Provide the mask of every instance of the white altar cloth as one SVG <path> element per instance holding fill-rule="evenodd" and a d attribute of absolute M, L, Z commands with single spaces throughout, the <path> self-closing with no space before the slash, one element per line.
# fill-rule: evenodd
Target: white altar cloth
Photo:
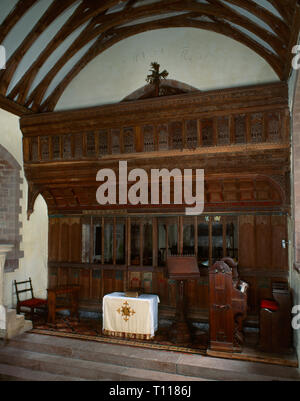
<path fill-rule="evenodd" d="M 103 330 L 104 334 L 116 336 L 123 336 L 133 338 L 139 338 L 148 339 L 153 337 L 158 327 L 158 308 L 159 298 L 157 295 L 147 294 L 142 294 L 137 298 L 129 297 L 125 297 L 125 293 L 121 292 L 114 292 L 103 297 Z"/>

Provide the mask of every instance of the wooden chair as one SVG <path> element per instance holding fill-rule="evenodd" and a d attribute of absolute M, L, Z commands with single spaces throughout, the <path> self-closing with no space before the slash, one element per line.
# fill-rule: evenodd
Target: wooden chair
<path fill-rule="evenodd" d="M 17 298 L 17 314 L 20 314 L 22 308 L 30 309 L 31 311 L 31 319 L 32 321 L 34 317 L 34 313 L 35 309 L 42 309 L 45 313 L 47 309 L 47 301 L 46 299 L 42 299 L 36 298 L 34 296 L 31 278 L 30 277 L 27 281 L 18 282 L 14 280 L 15 289 Z M 27 299 L 23 300 L 20 299 L 20 294 L 25 293 L 30 292 L 31 297 Z M 20 289 L 20 285 L 22 289 Z"/>

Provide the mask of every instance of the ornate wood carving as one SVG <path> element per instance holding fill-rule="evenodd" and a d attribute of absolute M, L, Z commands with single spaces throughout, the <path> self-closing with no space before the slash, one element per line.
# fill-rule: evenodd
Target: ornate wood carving
<path fill-rule="evenodd" d="M 72 158 L 72 135 L 70 134 L 63 136 L 63 158 L 67 160 L 68 159 Z"/>
<path fill-rule="evenodd" d="M 95 157 L 96 155 L 96 137 L 94 133 L 92 132 L 88 132 L 86 135 L 86 156 L 89 157 Z"/>
<path fill-rule="evenodd" d="M 261 113 L 256 113 L 251 115 L 251 141 L 255 143 L 264 141 L 263 140 L 264 132 L 263 118 L 263 114 Z"/>
<path fill-rule="evenodd" d="M 120 130 L 118 129 L 114 129 L 112 130 L 111 131 L 111 153 L 114 154 L 119 154 L 121 153 L 120 138 Z"/>
<path fill-rule="evenodd" d="M 158 138 L 159 150 L 168 150 L 169 148 L 169 142 L 168 137 L 169 139 L 168 132 L 168 125 L 166 124 L 162 124 L 158 125 Z"/>
<path fill-rule="evenodd" d="M 102 156 L 108 154 L 108 134 L 106 130 L 100 130 L 99 133 L 99 156 Z"/>
<path fill-rule="evenodd" d="M 214 131 L 213 120 L 211 119 L 206 119 L 202 121 L 201 120 L 201 125 L 202 145 L 204 146 L 213 146 L 214 144 Z"/>
<path fill-rule="evenodd" d="M 181 122 L 171 122 L 169 126 L 169 130 L 170 146 L 171 149 L 182 149 L 183 145 L 183 127 Z"/>
<path fill-rule="evenodd" d="M 144 152 L 151 152 L 155 150 L 155 135 L 154 126 L 152 125 L 147 125 L 143 127 L 143 138 L 144 144 L 143 148 Z"/>
<path fill-rule="evenodd" d="M 217 141 L 219 145 L 226 145 L 230 144 L 230 134 L 229 119 L 226 115 L 225 117 L 219 117 L 217 120 L 217 133 L 218 139 Z"/>
<path fill-rule="evenodd" d="M 111 168 L 118 174 L 119 159 L 128 160 L 128 172 L 137 166 L 142 166 L 149 173 L 150 169 L 164 167 L 170 170 L 177 168 L 205 169 L 205 208 L 206 212 L 217 211 L 288 211 L 290 202 L 286 192 L 289 176 L 289 145 L 287 133 L 289 113 L 287 103 L 287 87 L 282 84 L 267 85 L 177 96 L 170 98 L 131 102 L 69 112 L 40 114 L 22 117 L 21 126 L 24 136 L 24 161 L 26 177 L 30 183 L 34 184 L 45 197 L 50 213 L 81 213 L 85 210 L 100 210 L 95 197 L 97 187 L 96 176 L 99 168 Z M 128 206 L 128 210 L 184 212 L 184 204 L 168 206 Z M 111 210 L 119 207 L 102 206 L 101 210 Z M 85 131 L 88 120 L 89 131 Z"/>
<path fill-rule="evenodd" d="M 123 139 L 124 153 L 134 153 L 136 149 L 135 146 L 135 133 L 134 128 L 124 128 L 123 133 Z"/>
<path fill-rule="evenodd" d="M 197 120 L 189 120 L 187 121 L 186 122 L 186 147 L 189 149 L 194 149 L 197 147 L 198 143 L 198 124 Z"/>
<path fill-rule="evenodd" d="M 245 143 L 246 141 L 247 125 L 246 119 L 246 115 L 244 114 L 234 115 L 234 126 L 235 132 L 234 130 L 235 143 Z"/>

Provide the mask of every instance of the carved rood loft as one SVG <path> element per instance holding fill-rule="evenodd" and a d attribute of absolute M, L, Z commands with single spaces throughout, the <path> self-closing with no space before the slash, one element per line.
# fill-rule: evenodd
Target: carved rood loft
<path fill-rule="evenodd" d="M 128 161 L 128 171 L 141 165 L 148 173 L 153 168 L 167 167 L 169 171 L 179 166 L 205 170 L 205 212 L 257 211 L 262 210 L 289 212 L 289 113 L 287 99 L 287 85 L 280 83 L 252 87 L 195 93 L 121 103 L 112 105 L 60 113 L 39 114 L 21 117 L 21 128 L 23 133 L 24 167 L 29 186 L 28 193 L 28 215 L 32 213 L 36 197 L 41 194 L 47 203 L 49 214 L 71 213 L 82 214 L 86 210 L 114 209 L 109 205 L 100 207 L 96 199 L 96 193 L 100 183 L 96 181 L 97 171 L 103 167 L 113 169 L 118 177 L 119 160 Z M 160 204 L 153 208 L 150 204 L 147 210 L 158 211 L 184 211 L 184 205 L 169 205 L 168 210 Z M 131 205 L 122 205 L 123 210 L 136 208 Z"/>

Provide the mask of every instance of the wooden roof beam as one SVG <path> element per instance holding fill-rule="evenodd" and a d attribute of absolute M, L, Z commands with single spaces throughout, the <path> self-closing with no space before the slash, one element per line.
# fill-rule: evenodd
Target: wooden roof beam
<path fill-rule="evenodd" d="M 253 1 L 245 0 L 226 0 L 226 2 L 242 8 L 251 13 L 258 18 L 265 22 L 279 37 L 283 38 L 286 43 L 289 39 L 290 33 L 290 29 L 289 25 L 273 14 L 265 8 L 259 5 Z"/>
<path fill-rule="evenodd" d="M 40 104 L 49 86 L 56 75 L 62 68 L 79 50 L 96 37 L 111 29 L 123 24 L 134 21 L 136 19 L 152 15 L 163 14 L 172 11 L 190 11 L 197 12 L 201 15 L 215 16 L 216 15 L 230 20 L 254 32 L 267 42 L 270 37 L 269 33 L 252 22 L 243 16 L 238 14 L 231 13 L 226 8 L 210 5 L 196 4 L 187 6 L 181 2 L 176 1 L 172 2 L 164 2 L 166 8 L 162 8 L 162 2 L 148 6 L 140 7 L 132 12 L 128 13 L 120 12 L 116 14 L 113 18 L 105 16 L 98 18 L 89 25 L 73 43 L 69 48 L 65 55 L 60 59 L 31 94 L 24 105 L 29 106 L 33 101 L 32 110 L 38 110 Z M 275 52 L 280 55 L 284 55 L 275 36 L 273 34 L 273 42 L 269 43 L 271 47 L 275 45 Z M 261 45 L 257 43 L 257 48 L 261 50 Z M 93 27 L 100 23 L 99 29 Z"/>
<path fill-rule="evenodd" d="M 62 58 L 57 62 L 31 94 L 24 105 L 30 105 L 33 101 L 32 108 L 34 110 L 38 110 L 40 104 L 50 84 L 57 74 L 63 67 L 78 51 L 95 38 L 100 35 L 119 25 L 147 16 L 159 14 L 163 14 L 169 11 L 172 4 L 178 4 L 180 0 L 173 0 L 175 1 L 170 3 L 170 0 L 164 0 L 162 4 L 168 8 L 166 9 L 163 7 L 161 2 L 159 7 L 155 4 L 140 7 L 130 12 L 116 12 L 113 16 L 109 15 L 107 16 L 95 17 L 72 44 Z"/>
<path fill-rule="evenodd" d="M 277 11 L 282 17 L 289 26 L 292 22 L 293 18 L 293 12 L 290 10 L 295 6 L 296 0 L 272 0 L 268 0 L 268 1 Z"/>
<path fill-rule="evenodd" d="M 2 23 L 0 27 L 0 43 L 2 43 L 5 38 L 11 30 L 26 13 L 38 0 L 19 0 L 19 2 L 17 3 L 13 9 L 7 16 Z"/>
<path fill-rule="evenodd" d="M 32 114 L 33 112 L 27 108 L 9 99 L 2 95 L 0 95 L 0 108 L 5 110 L 20 117 L 26 114 Z"/>
<path fill-rule="evenodd" d="M 77 8 L 63 26 L 45 48 L 33 63 L 31 66 L 11 91 L 8 96 L 11 100 L 20 95 L 24 101 L 24 103 L 31 86 L 39 70 L 51 55 L 63 42 L 70 35 L 78 28 L 96 15 L 102 12 L 124 0 L 110 0 L 102 1 L 100 5 L 97 0 L 84 0 Z M 9 69 L 10 63 L 14 62 L 9 60 L 7 64 L 7 69 Z"/>
<path fill-rule="evenodd" d="M 284 56 L 286 54 L 286 50 L 287 44 L 283 40 L 273 33 L 268 31 L 257 24 L 253 22 L 245 16 L 237 12 L 233 11 L 230 7 L 226 6 L 218 0 L 207 0 L 211 3 L 210 10 L 206 8 L 202 5 L 198 3 L 194 4 L 190 4 L 185 7 L 188 11 L 194 12 L 198 12 L 209 17 L 216 17 L 225 19 L 231 22 L 244 28 L 253 33 L 264 41 L 269 44 L 270 47 L 274 49 L 275 53 L 280 56 Z M 178 9 L 175 6 L 174 9 Z"/>
<path fill-rule="evenodd" d="M 53 2 L 41 18 L 35 25 L 33 28 L 13 54 L 7 63 L 6 68 L 0 75 L 0 93 L 5 94 L 12 78 L 19 64 L 26 53 L 42 33 L 48 28 L 51 23 L 71 5 L 77 0 L 54 0 Z"/>

